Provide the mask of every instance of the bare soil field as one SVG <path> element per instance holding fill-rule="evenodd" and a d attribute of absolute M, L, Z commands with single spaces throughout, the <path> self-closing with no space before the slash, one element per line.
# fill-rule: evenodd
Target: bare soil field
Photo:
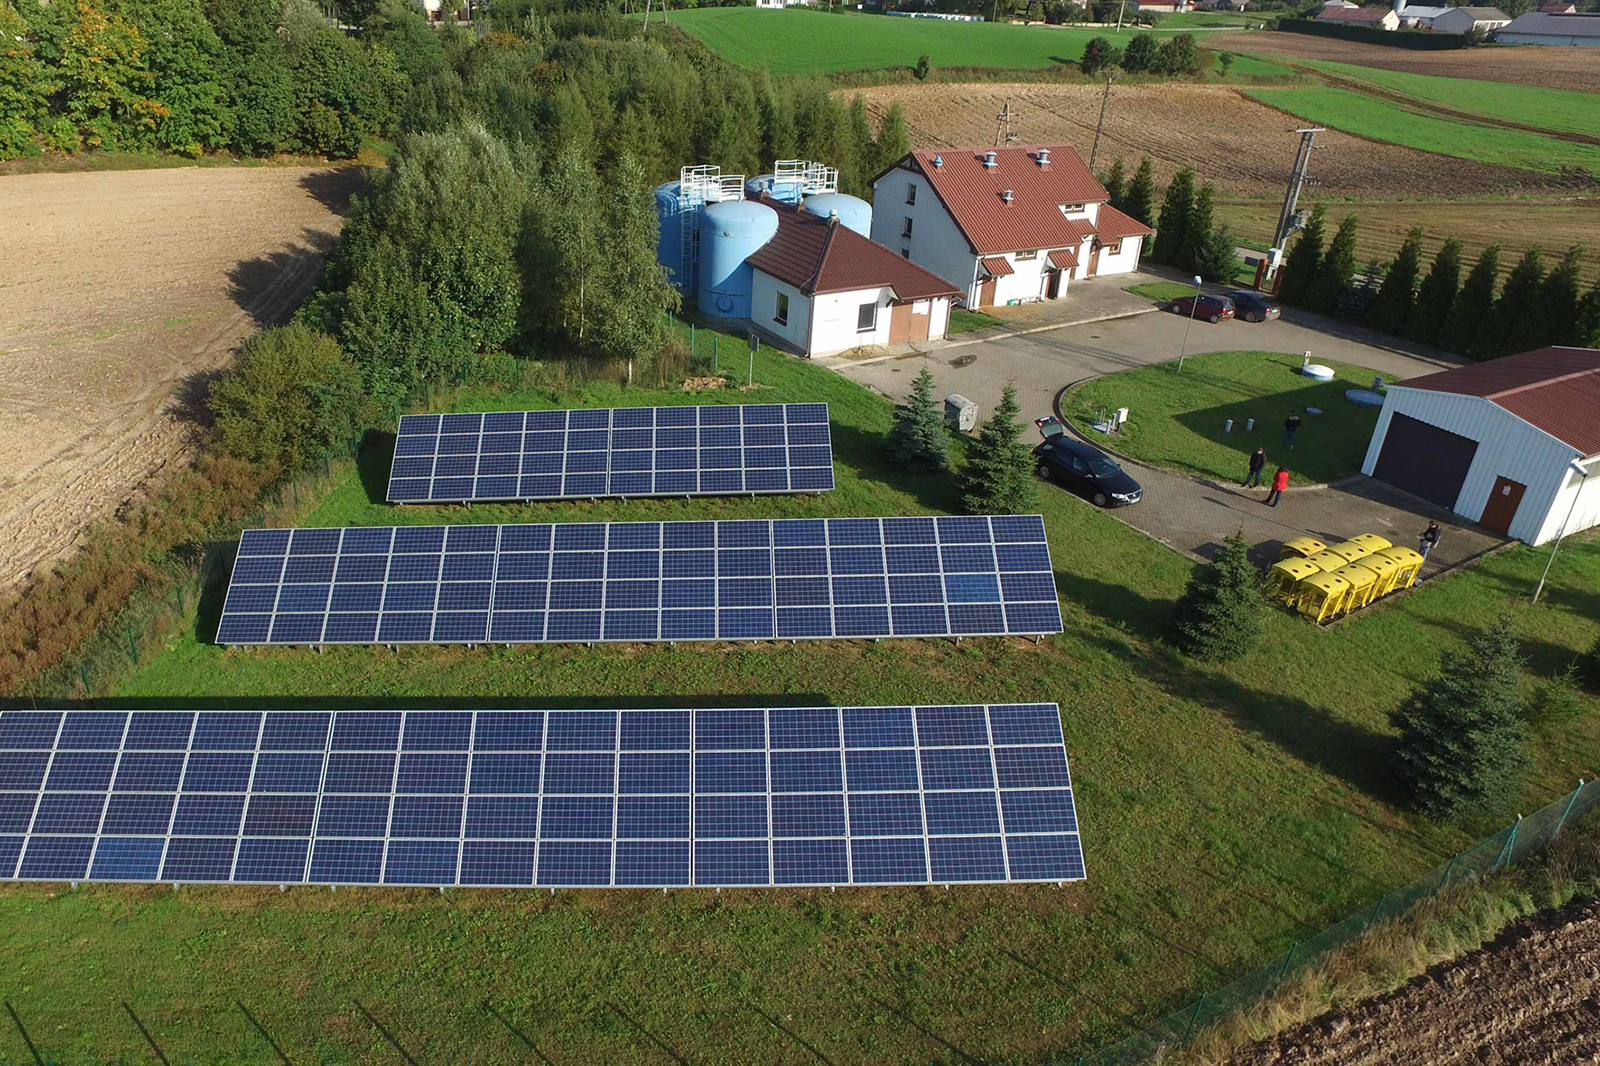
<path fill-rule="evenodd" d="M 1215 35 L 1203 42 L 1209 49 L 1335 61 L 1383 69 L 1447 77 L 1468 78 L 1600 93 L 1600 65 L 1590 49 L 1578 47 L 1514 46 L 1436 51 L 1421 51 L 1285 32 Z"/>
<path fill-rule="evenodd" d="M 1518 923 L 1484 948 L 1434 968 L 1391 994 L 1359 1003 L 1347 1011 L 1326 1015 L 1257 1045 L 1230 1060 L 1230 1066 L 1372 1066 L 1396 1064 L 1499 1066 L 1547 1066 L 1600 1062 L 1600 903 L 1590 902 Z"/>
<path fill-rule="evenodd" d="M 273 167 L 18 175 L 0 178 L 0 218 L 6 219 L 0 270 L 0 401 L 7 413 L 0 431 L 0 585 L 11 585 L 39 566 L 65 555 L 92 522 L 112 516 L 147 480 L 190 450 L 206 386 L 240 339 L 260 326 L 279 320 L 296 307 L 337 236 L 350 194 L 362 181 L 359 168 L 306 169 Z"/>
<path fill-rule="evenodd" d="M 1192 166 L 1203 181 L 1212 181 L 1225 196 L 1280 199 L 1299 140 L 1291 133 L 1297 120 L 1223 86 L 1161 84 L 1114 87 L 1100 147 L 1098 169 L 1120 155 L 1131 169 L 1145 155 L 1152 157 L 1161 183 L 1182 165 Z M 991 144 L 995 137 L 996 115 L 1008 101 L 1017 117 L 1014 129 L 1027 142 L 1071 142 L 1087 157 L 1100 111 L 1102 87 L 1092 86 L 1001 83 L 880 86 L 861 90 L 875 122 L 896 99 L 901 103 L 915 148 L 941 148 Z M 1397 193 L 1430 199 L 1477 197 L 1548 197 L 1600 192 L 1600 180 L 1538 174 L 1510 167 L 1467 161 L 1330 131 L 1319 137 L 1314 169 L 1316 198 L 1394 198 Z"/>

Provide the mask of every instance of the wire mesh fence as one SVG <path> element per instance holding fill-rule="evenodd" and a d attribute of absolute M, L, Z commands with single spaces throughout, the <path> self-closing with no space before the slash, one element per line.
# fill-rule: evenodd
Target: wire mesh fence
<path fill-rule="evenodd" d="M 1379 925 L 1395 920 L 1416 904 L 1453 885 L 1477 878 L 1544 851 L 1570 822 L 1600 806 L 1600 781 L 1589 781 L 1544 808 L 1518 820 L 1403 887 L 1384 894 L 1370 906 L 1292 945 L 1284 954 L 1220 988 L 1203 994 L 1194 1002 L 1159 1019 L 1141 1031 L 1091 1055 L 1078 1057 L 1078 1066 L 1136 1066 L 1187 1046 L 1197 1032 L 1231 1013 L 1252 1006 L 1281 986 L 1288 977 L 1317 964 L 1341 947 Z"/>

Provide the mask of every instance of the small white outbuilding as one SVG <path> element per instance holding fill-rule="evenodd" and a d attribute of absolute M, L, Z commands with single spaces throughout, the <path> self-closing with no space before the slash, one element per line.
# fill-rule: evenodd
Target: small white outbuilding
<path fill-rule="evenodd" d="M 1535 545 L 1600 524 L 1600 349 L 1551 347 L 1426 375 L 1389 386 L 1361 471 L 1447 509 L 1492 531 Z"/>

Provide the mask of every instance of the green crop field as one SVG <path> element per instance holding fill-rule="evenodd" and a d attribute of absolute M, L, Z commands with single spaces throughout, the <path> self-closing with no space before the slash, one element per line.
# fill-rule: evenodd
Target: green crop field
<path fill-rule="evenodd" d="M 1118 39 L 1115 33 L 1102 29 L 949 22 L 941 20 L 829 13 L 799 9 L 765 10 L 750 7 L 695 8 L 670 14 L 671 22 L 729 60 L 748 67 L 764 67 L 774 73 L 798 74 L 913 67 L 921 54 L 928 54 L 933 67 L 1049 68 L 1077 62 L 1087 41 L 1099 35 Z M 1121 38 L 1131 38 L 1134 31 L 1125 27 Z"/>
<path fill-rule="evenodd" d="M 1432 76 L 1331 62 L 1298 58 L 1292 61 L 1298 65 L 1391 90 L 1459 110 L 1549 130 L 1600 136 L 1600 95 L 1571 90 L 1481 80 Z"/>
<path fill-rule="evenodd" d="M 1248 96 L 1299 117 L 1360 136 L 1450 156 L 1546 173 L 1558 173 L 1571 166 L 1600 176 L 1600 147 L 1566 142 L 1528 132 L 1478 125 L 1408 111 L 1394 104 L 1345 89 L 1323 86 L 1303 88 L 1243 90 Z"/>
<path fill-rule="evenodd" d="M 1473 628 L 1510 606 L 1535 675 L 1547 676 L 1600 636 L 1600 538 L 1568 539 L 1539 609 L 1525 605 L 1546 553 L 1518 548 L 1326 633 L 1272 612 L 1258 651 L 1225 667 L 1182 661 L 1162 639 L 1191 562 L 1048 484 L 1040 488 L 1067 631 L 1046 639 L 728 644 L 224 651 L 212 644 L 219 595 L 203 600 L 194 624 L 134 669 L 108 704 L 150 707 L 496 707 L 805 705 L 1027 700 L 1061 703 L 1090 879 L 1081 885 L 838 890 L 513 892 L 346 889 L 4 885 L 0 892 L 5 994 L 45 1058 L 78 1064 L 147 1061 L 150 1053 L 120 1003 L 130 1004 L 173 1062 L 280 1062 L 238 1007 L 250 1010 L 294 1062 L 350 1064 L 401 1060 L 356 1001 L 419 1063 L 798 1063 L 1059 1062 L 1096 1049 L 1411 879 L 1493 827 L 1437 827 L 1393 808 L 1385 765 L 1389 709 Z M 444 406 L 464 410 L 603 404 L 820 400 L 830 404 L 839 488 L 823 496 L 394 509 L 381 502 L 390 458 L 380 440 L 311 515 L 313 525 L 910 514 L 948 511 L 957 503 L 949 476 L 903 476 L 881 459 L 892 406 L 841 376 L 763 349 L 753 392 L 698 394 L 600 385 L 454 393 Z M 1540 734 L 1524 811 L 1567 792 L 1600 743 L 1600 713 Z M 10 1025 L 0 1027 L 0 1062 L 32 1060 Z M 524 1044 L 486 1010 L 487 1002 L 528 1041 Z"/>

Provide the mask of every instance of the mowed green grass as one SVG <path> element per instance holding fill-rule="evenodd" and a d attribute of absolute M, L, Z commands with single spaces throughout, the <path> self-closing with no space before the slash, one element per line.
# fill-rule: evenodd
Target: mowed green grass
<path fill-rule="evenodd" d="M 1124 291 L 1161 303 L 1168 303 L 1181 297 L 1194 295 L 1195 286 L 1177 282 L 1161 281 L 1124 286 Z"/>
<path fill-rule="evenodd" d="M 933 67 L 1049 68 L 1078 62 L 1087 41 L 1099 35 L 1119 40 L 1116 33 L 1103 29 L 958 22 L 852 14 L 835 14 L 801 9 L 767 10 L 750 7 L 715 7 L 673 11 L 668 20 L 732 62 L 749 67 L 764 67 L 773 73 L 798 74 L 914 67 L 920 55 L 927 54 Z M 1120 39 L 1131 39 L 1134 30 L 1125 28 Z"/>
<path fill-rule="evenodd" d="M 1455 109 L 1550 130 L 1600 136 L 1600 95 L 1571 90 L 1483 80 L 1443 77 L 1379 69 L 1329 61 L 1295 59 L 1296 64 L 1392 90 Z"/>
<path fill-rule="evenodd" d="M 1394 104 L 1342 88 L 1321 86 L 1301 88 L 1243 90 L 1250 97 L 1299 117 L 1360 136 L 1473 161 L 1503 165 L 1545 173 L 1556 173 L 1573 166 L 1600 176 L 1600 147 L 1566 142 L 1528 132 L 1479 125 L 1411 112 Z"/>
<path fill-rule="evenodd" d="M 1523 607 L 1546 555 L 1518 549 L 1324 634 L 1274 612 L 1258 652 L 1224 668 L 1181 661 L 1161 641 L 1171 602 L 1192 570 L 1189 561 L 1063 492 L 1040 486 L 1067 631 L 1038 645 L 1022 640 L 656 645 L 223 651 L 210 643 L 218 604 L 208 598 L 195 624 L 124 681 L 114 703 L 150 707 L 612 707 L 1049 700 L 1061 703 L 1090 879 L 1081 885 L 838 890 L 521 892 L 386 890 L 14 885 L 0 887 L 0 938 L 8 963 L 0 987 L 46 1058 L 73 1063 L 147 1062 L 151 1054 L 119 1004 L 128 1001 L 173 1062 L 277 1063 L 234 1001 L 244 1004 L 296 1063 L 365 1064 L 402 1060 L 354 1005 L 359 999 L 418 1063 L 518 1063 L 873 1064 L 1071 1061 L 1217 985 L 1443 860 L 1491 827 L 1439 828 L 1394 810 L 1383 765 L 1388 710 L 1436 667 L 1437 655 L 1508 604 L 1541 676 L 1600 635 L 1600 541 L 1568 540 L 1539 609 Z M 948 476 L 904 477 L 880 458 L 891 406 L 842 377 L 763 349 L 750 395 L 601 387 L 459 394 L 448 407 L 466 410 L 589 404 L 824 400 L 831 406 L 839 488 L 819 497 L 391 509 L 381 502 L 390 457 L 374 448 L 311 518 L 321 524 L 908 514 L 947 511 L 956 503 Z M 1594 707 L 1585 719 L 1541 739 L 1523 810 L 1549 802 L 1592 768 L 1600 727 Z M 15 1029 L 0 1025 L 0 1062 L 31 1061 Z M 486 1001 L 539 1049 L 531 1051 L 480 1006 Z"/>
<path fill-rule="evenodd" d="M 1237 351 L 1207 354 L 1186 359 L 1180 374 L 1175 361 L 1099 377 L 1069 390 L 1062 398 L 1062 413 L 1082 426 L 1099 418 L 1104 411 L 1128 406 L 1131 416 L 1113 446 L 1121 453 L 1161 466 L 1200 474 L 1226 483 L 1244 480 L 1248 456 L 1259 445 L 1267 448 L 1269 477 L 1280 463 L 1291 469 L 1291 484 L 1322 483 L 1359 472 L 1379 410 L 1355 406 L 1344 399 L 1345 389 L 1369 387 L 1374 374 L 1370 369 L 1322 361 L 1336 371 L 1335 381 L 1322 384 L 1298 373 L 1303 357 L 1286 353 Z M 1291 409 L 1300 410 L 1303 422 L 1292 452 L 1281 445 L 1282 424 Z M 1245 423 L 1254 417 L 1255 430 L 1246 433 Z M 1319 407 L 1320 415 L 1305 414 L 1306 407 Z M 1223 431 L 1228 418 L 1234 420 L 1233 432 Z"/>

